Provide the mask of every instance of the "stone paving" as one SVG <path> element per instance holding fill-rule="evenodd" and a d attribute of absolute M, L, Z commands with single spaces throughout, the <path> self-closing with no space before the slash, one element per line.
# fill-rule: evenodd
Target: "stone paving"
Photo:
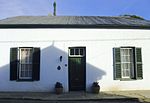
<path fill-rule="evenodd" d="M 98 94 L 89 93 L 85 92 L 73 92 L 65 93 L 58 95 L 54 94 L 56 93 L 44 92 L 0 92 L 0 99 L 12 99 L 17 100 L 17 99 L 21 100 L 19 99 L 34 100 L 52 100 L 50 101 L 55 100 L 95 100 L 110 99 L 110 100 L 113 99 L 134 99 L 138 98 L 141 102 L 142 101 L 150 102 L 150 90 L 146 90 L 148 91 L 123 91 L 107 92 L 101 92 Z"/>
<path fill-rule="evenodd" d="M 116 95 L 125 96 L 131 98 L 137 98 L 141 100 L 141 101 L 150 102 L 150 90 L 135 90 L 137 91 L 133 90 L 135 91 L 116 91 L 108 92 L 104 92 L 109 94 Z"/>

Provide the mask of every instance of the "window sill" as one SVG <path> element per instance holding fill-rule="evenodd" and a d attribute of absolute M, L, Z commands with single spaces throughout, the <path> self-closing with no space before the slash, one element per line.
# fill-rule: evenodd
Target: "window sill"
<path fill-rule="evenodd" d="M 134 81 L 138 79 L 126 78 L 121 78 L 120 81 Z"/>
<path fill-rule="evenodd" d="M 19 79 L 15 81 L 19 82 L 33 82 L 35 80 L 31 79 Z"/>

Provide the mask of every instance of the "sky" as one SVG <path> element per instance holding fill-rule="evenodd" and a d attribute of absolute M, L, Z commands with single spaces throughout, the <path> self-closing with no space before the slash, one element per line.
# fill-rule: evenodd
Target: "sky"
<path fill-rule="evenodd" d="M 142 17 L 148 20 L 150 20 L 150 0 L 56 0 L 57 6 L 57 16 L 117 16 L 127 14 L 133 15 L 137 15 Z M 54 0 L 0 0 L 0 19 L 3 19 L 16 16 L 43 16 L 52 15 L 53 13 L 53 4 Z"/>

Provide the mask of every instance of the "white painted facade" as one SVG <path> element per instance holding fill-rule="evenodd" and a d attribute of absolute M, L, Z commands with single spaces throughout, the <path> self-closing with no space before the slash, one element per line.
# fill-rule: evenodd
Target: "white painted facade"
<path fill-rule="evenodd" d="M 22 91 L 45 92 L 50 92 L 54 91 L 54 84 L 58 81 L 62 83 L 64 88 L 64 92 L 68 92 L 68 47 L 81 46 L 86 46 L 86 91 L 90 91 L 91 84 L 95 81 L 99 81 L 101 87 L 101 91 L 129 90 L 150 90 L 150 77 L 149 79 L 150 68 L 149 70 L 150 65 L 149 60 L 150 56 L 149 52 L 150 48 L 149 43 L 150 45 L 150 30 L 134 29 L 58 29 L 53 29 L 0 29 L 0 59 L 1 57 L 0 64 L 0 91 Z M 9 77 L 10 73 L 10 47 L 40 47 L 41 51 L 40 81 L 26 81 L 20 82 L 14 81 L 10 81 Z M 128 46 L 141 47 L 142 49 L 143 76 L 143 80 L 122 81 L 113 79 L 114 75 L 113 66 L 113 48 L 122 46 Z M 57 70 L 57 66 L 61 65 L 61 70 Z M 60 56 L 62 56 L 62 62 L 58 61 Z"/>

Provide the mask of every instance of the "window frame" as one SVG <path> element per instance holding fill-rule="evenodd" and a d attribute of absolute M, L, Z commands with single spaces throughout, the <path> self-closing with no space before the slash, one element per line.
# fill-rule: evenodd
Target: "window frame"
<path fill-rule="evenodd" d="M 134 75 L 133 73 L 132 73 L 134 69 L 134 58 L 133 49 L 135 48 L 131 47 L 133 48 L 129 47 L 123 47 L 119 49 L 121 50 L 120 51 L 121 65 L 121 78 L 126 79 L 131 79 L 132 76 L 131 75 L 135 76 Z M 128 69 L 129 75 L 128 76 L 124 76 L 123 72 L 125 71 L 125 68 L 123 68 L 123 64 L 127 64 L 125 65 L 130 64 L 130 68 L 128 68 L 129 70 Z M 129 55 L 126 55 L 124 52 L 122 55 L 122 50 L 129 50 Z M 123 59 L 126 59 L 124 58 L 128 56 L 129 58 L 130 56 L 130 60 L 128 61 L 123 61 Z M 131 50 L 131 51 L 130 52 L 130 50 Z M 127 69 L 126 68 L 126 70 L 127 70 Z M 125 72 L 125 74 L 126 74 L 126 73 Z"/>
<path fill-rule="evenodd" d="M 32 74 L 31 77 L 23 77 L 21 76 L 22 74 L 21 75 L 22 69 L 21 65 L 23 64 L 26 65 L 31 65 L 32 73 L 33 75 L 33 65 L 32 67 L 33 63 L 33 60 L 32 62 L 34 49 L 31 47 L 21 47 L 17 49 L 20 49 L 17 51 L 19 51 L 18 55 L 19 61 L 19 66 L 18 71 L 19 75 L 18 78 L 20 79 L 24 79 L 22 80 L 27 79 L 31 80 L 30 79 L 32 80 Z M 32 60 L 31 58 L 32 63 L 21 63 L 21 58 L 22 60 L 21 55 L 22 50 L 21 52 L 22 48 L 23 49 L 31 49 L 32 51 L 32 56 L 31 54 L 32 58 Z M 25 70 L 24 69 L 24 71 L 25 71 Z"/>
<path fill-rule="evenodd" d="M 11 47 L 10 50 L 10 81 L 15 81 L 13 80 L 18 81 L 39 81 L 40 79 L 40 64 L 41 52 L 40 47 Z M 19 70 L 20 66 L 19 62 L 20 58 L 20 49 L 23 48 L 30 48 L 34 49 L 32 51 L 32 78 L 19 78 Z"/>
<path fill-rule="evenodd" d="M 69 54 L 68 52 L 69 56 L 70 57 L 84 57 L 85 55 L 84 47 L 69 47 Z M 83 55 L 81 55 L 81 52 L 79 51 L 83 50 Z M 74 53 L 72 54 L 71 55 L 71 51 L 72 49 Z M 76 50 L 78 50 L 78 54 L 77 55 Z"/>
<path fill-rule="evenodd" d="M 131 80 L 139 80 L 143 79 L 143 75 L 142 60 L 142 48 L 138 47 L 125 46 L 121 47 L 123 46 L 119 47 L 117 47 L 113 48 L 113 58 L 114 74 L 114 80 L 122 80 L 120 81 L 124 80 L 122 81 Z M 130 70 L 130 78 L 123 78 L 122 75 L 121 59 L 121 49 L 122 49 L 125 48 L 131 48 L 133 52 L 132 53 L 133 63 L 132 70 Z M 140 62 L 136 61 L 139 59 L 138 58 L 140 58 L 141 62 Z M 140 69 L 137 65 L 140 65 L 141 67 Z M 138 53 L 137 51 L 138 48 Z M 140 78 L 139 76 L 140 74 Z M 121 74 L 118 74 L 119 73 Z"/>

